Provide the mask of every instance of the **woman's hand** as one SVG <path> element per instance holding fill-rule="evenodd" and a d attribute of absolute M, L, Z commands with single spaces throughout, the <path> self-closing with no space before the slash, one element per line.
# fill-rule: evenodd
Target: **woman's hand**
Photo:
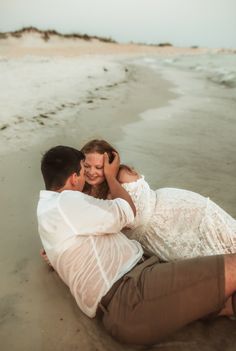
<path fill-rule="evenodd" d="M 131 197 L 128 192 L 124 189 L 116 178 L 119 170 L 120 164 L 120 158 L 118 153 L 114 152 L 113 153 L 114 157 L 113 161 L 109 164 L 109 158 L 106 152 L 104 155 L 104 174 L 106 178 L 111 196 L 112 199 L 120 198 L 128 202 L 131 207 L 135 217 L 136 213 L 136 209 L 133 202 Z"/>
<path fill-rule="evenodd" d="M 113 151 L 114 158 L 112 162 L 110 164 L 109 162 L 109 158 L 107 153 L 104 153 L 104 174 L 106 178 L 106 179 L 111 178 L 116 178 L 119 170 L 120 164 L 120 158 L 118 153 L 114 152 Z"/>

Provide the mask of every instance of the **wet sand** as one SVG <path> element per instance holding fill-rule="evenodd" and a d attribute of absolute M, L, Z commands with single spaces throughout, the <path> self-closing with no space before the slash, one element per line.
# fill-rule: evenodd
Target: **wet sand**
<path fill-rule="evenodd" d="M 94 137 L 107 139 L 119 149 L 124 160 L 143 173 L 154 188 L 166 186 L 184 187 L 209 196 L 236 217 L 235 162 L 235 124 L 225 118 L 215 116 L 214 109 L 209 113 L 209 107 L 203 114 L 204 106 L 203 102 L 198 112 L 189 109 L 184 112 L 178 109 L 176 105 L 180 98 L 175 83 L 167 80 L 163 72 L 158 74 L 147 68 L 134 65 L 127 61 L 127 79 L 122 83 L 109 88 L 109 93 L 104 89 L 99 90 L 100 97 L 94 98 L 94 103 L 86 104 L 62 126 L 55 127 L 54 132 L 47 136 L 42 127 L 42 140 L 32 144 L 27 142 L 17 151 L 11 151 L 1 154 L 0 190 L 1 196 L 0 209 L 2 214 L 0 226 L 1 238 L 1 251 L 0 328 L 1 351 L 31 350 L 40 351 L 62 350 L 107 351 L 120 350 L 131 351 L 137 348 L 119 344 L 108 336 L 99 321 L 89 319 L 81 313 L 67 287 L 61 282 L 56 273 L 51 271 L 41 260 L 38 253 L 41 246 L 37 231 L 36 208 L 39 190 L 43 188 L 39 165 L 42 153 L 50 147 L 57 144 L 64 144 L 79 147 L 85 142 Z M 192 351 L 235 350 L 236 336 L 235 322 L 224 318 L 209 322 L 196 322 L 173 335 L 158 345 L 147 350 Z M 166 118 L 163 109 L 174 110 L 174 118 Z M 199 118 L 205 113 L 204 119 Z M 207 136 L 203 130 L 208 130 Z"/>

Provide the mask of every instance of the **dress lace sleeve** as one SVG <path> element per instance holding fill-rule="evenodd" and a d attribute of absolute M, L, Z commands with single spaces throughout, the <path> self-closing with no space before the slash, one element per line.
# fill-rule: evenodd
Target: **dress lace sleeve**
<path fill-rule="evenodd" d="M 133 229 L 141 225 L 145 225 L 149 219 L 152 213 L 152 196 L 151 190 L 147 182 L 145 181 L 144 176 L 141 176 L 138 180 L 133 182 L 127 183 L 123 183 L 122 185 L 125 189 L 130 195 L 133 201 L 136 208 L 136 216 L 133 223 L 128 227 L 132 229 Z"/>

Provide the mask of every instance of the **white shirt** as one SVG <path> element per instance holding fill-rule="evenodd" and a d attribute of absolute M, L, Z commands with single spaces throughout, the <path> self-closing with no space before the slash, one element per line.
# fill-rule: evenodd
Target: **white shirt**
<path fill-rule="evenodd" d="M 77 191 L 64 191 L 60 193 L 51 191 L 40 191 L 40 197 L 37 210 L 39 232 L 42 243 L 53 266 L 63 280 L 69 287 L 78 304 L 82 311 L 90 317 L 95 317 L 97 306 L 101 299 L 116 281 L 136 265 L 143 253 L 141 246 L 138 242 L 129 240 L 120 230 L 134 220 L 133 211 L 127 202 L 121 199 L 109 200 L 103 200 L 97 199 Z"/>

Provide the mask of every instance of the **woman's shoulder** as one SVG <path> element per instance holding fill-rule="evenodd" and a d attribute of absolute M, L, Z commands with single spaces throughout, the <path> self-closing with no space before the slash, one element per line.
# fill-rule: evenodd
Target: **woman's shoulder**
<path fill-rule="evenodd" d="M 141 178 L 141 176 L 134 170 L 129 167 L 123 166 L 119 171 L 117 178 L 120 183 L 129 183 L 134 182 Z"/>

